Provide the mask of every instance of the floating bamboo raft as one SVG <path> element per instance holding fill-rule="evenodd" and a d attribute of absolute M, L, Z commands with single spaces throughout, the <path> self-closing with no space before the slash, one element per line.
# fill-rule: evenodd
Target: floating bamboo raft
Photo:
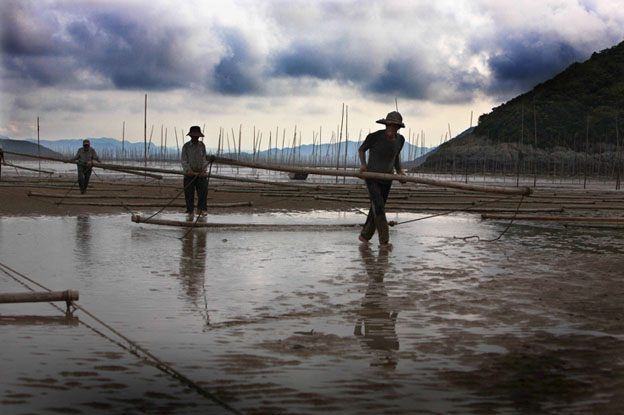
<path fill-rule="evenodd" d="M 197 228 L 220 228 L 250 230 L 296 231 L 309 230 L 315 231 L 338 230 L 342 228 L 347 228 L 360 227 L 362 224 L 269 224 L 249 223 L 245 224 L 231 223 L 216 223 L 196 221 L 181 221 L 150 218 L 144 218 L 139 215 L 132 215 L 131 220 L 136 223 L 143 223 L 176 227 Z"/>

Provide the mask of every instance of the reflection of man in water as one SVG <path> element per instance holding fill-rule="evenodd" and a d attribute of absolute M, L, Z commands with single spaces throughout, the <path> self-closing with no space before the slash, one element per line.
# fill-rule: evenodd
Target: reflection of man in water
<path fill-rule="evenodd" d="M 75 243 L 76 245 L 74 250 L 76 257 L 75 263 L 80 270 L 81 274 L 88 276 L 91 276 L 91 268 L 92 264 L 95 259 L 92 253 L 92 239 L 91 241 L 92 232 L 90 225 L 90 217 L 87 215 L 76 216 L 75 239 Z"/>
<path fill-rule="evenodd" d="M 395 328 L 398 311 L 393 310 L 391 300 L 388 296 L 383 280 L 385 272 L 388 267 L 388 249 L 380 248 L 376 259 L 369 245 L 360 245 L 360 251 L 369 279 L 367 289 L 359 311 L 359 317 L 355 327 L 354 334 L 360 338 L 363 347 L 373 352 L 377 360 L 370 365 L 377 366 L 384 366 L 394 368 L 397 363 L 396 352 L 399 348 L 399 342 Z"/>
<path fill-rule="evenodd" d="M 186 296 L 190 300 L 192 304 L 197 305 L 198 300 L 203 296 L 204 305 L 207 306 L 206 302 L 204 285 L 206 268 L 206 251 L 207 233 L 197 230 L 187 234 L 182 240 L 182 251 L 180 257 L 180 265 L 179 269 L 180 277 Z M 207 310 L 205 318 L 209 325 L 209 320 Z"/>

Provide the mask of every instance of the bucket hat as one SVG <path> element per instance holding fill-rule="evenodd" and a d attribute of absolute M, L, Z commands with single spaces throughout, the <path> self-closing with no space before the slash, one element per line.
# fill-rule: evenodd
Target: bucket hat
<path fill-rule="evenodd" d="M 405 127 L 404 123 L 402 121 L 402 117 L 400 113 L 396 111 L 389 112 L 386 117 L 375 122 L 386 125 L 390 124 L 397 125 L 403 128 Z"/>
<path fill-rule="evenodd" d="M 204 135 L 201 131 L 201 128 L 198 126 L 191 126 L 189 131 L 187 134 L 187 136 L 195 137 L 193 136 L 200 137 L 204 137 Z"/>

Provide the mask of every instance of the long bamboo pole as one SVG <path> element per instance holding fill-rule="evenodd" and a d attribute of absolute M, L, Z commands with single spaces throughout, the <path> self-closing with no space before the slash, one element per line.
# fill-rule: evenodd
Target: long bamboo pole
<path fill-rule="evenodd" d="M 390 180 L 396 180 L 423 184 L 433 186 L 451 188 L 488 193 L 494 193 L 529 196 L 532 192 L 531 187 L 509 187 L 499 186 L 477 185 L 430 179 L 411 176 L 380 173 L 338 170 L 300 167 L 276 165 L 263 163 L 255 163 L 209 156 L 206 158 L 212 162 L 234 165 L 244 167 L 298 173 L 340 177 L 343 176 L 365 179 Z"/>
<path fill-rule="evenodd" d="M 533 221 L 544 221 L 565 222 L 608 223 L 624 223 L 624 217 L 573 217 L 551 216 L 533 216 L 515 215 L 482 214 L 482 219 L 495 219 L 508 220 L 512 219 L 516 220 Z"/>
<path fill-rule="evenodd" d="M 29 168 L 12 164 L 12 163 L 5 162 L 4 165 L 16 168 L 16 169 L 20 169 L 32 171 L 41 173 L 50 174 L 55 174 L 55 172 L 53 171 L 38 169 Z"/>
<path fill-rule="evenodd" d="M 12 303 L 35 302 L 40 302 L 63 301 L 70 302 L 79 300 L 79 292 L 75 290 L 67 290 L 63 291 L 35 292 L 13 293 L 6 293 L 0 294 L 0 303 Z"/>
<path fill-rule="evenodd" d="M 134 171 L 135 170 L 145 170 L 150 168 L 143 167 L 137 168 L 133 166 L 118 165 L 93 162 L 91 166 L 111 170 L 118 171 L 130 174 L 158 179 L 162 179 L 162 176 Z M 5 151 L 5 153 L 10 154 L 16 155 L 24 157 L 35 158 L 42 160 L 48 160 L 65 163 L 72 164 L 81 164 L 80 162 L 74 161 L 70 161 L 51 157 L 39 156 L 32 155 L 21 153 Z M 18 168 L 20 166 L 12 166 Z"/>

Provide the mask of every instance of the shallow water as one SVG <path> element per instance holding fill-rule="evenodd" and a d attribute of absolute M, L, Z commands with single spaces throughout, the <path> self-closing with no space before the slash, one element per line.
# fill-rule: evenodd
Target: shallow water
<path fill-rule="evenodd" d="M 8 218 L 0 219 L 0 262 L 54 290 L 80 290 L 79 304 L 242 413 L 359 413 L 607 413 L 621 401 L 624 354 L 624 287 L 621 276 L 624 253 L 624 237 L 616 231 L 573 230 L 554 225 L 516 224 L 496 243 L 454 238 L 476 235 L 483 239 L 495 238 L 507 223 L 482 222 L 468 215 L 438 217 L 397 226 L 390 231 L 394 250 L 379 250 L 376 242 L 365 248 L 357 242 L 357 230 L 337 226 L 301 231 L 249 228 L 188 230 L 132 223 L 128 215 L 68 217 Z M 229 413 L 225 409 L 79 323 L 86 322 L 112 338 L 116 337 L 79 310 L 70 318 L 47 304 L 0 304 L 0 335 L 4 341 L 0 362 L 0 401 L 3 413 Z M 326 225 L 362 223 L 361 214 L 325 212 L 208 216 L 208 222 Z M 26 291 L 6 272 L 0 271 L 0 292 Z M 389 220 L 416 219 L 420 214 L 389 215 Z M 167 214 L 161 218 L 182 219 L 183 215 Z"/>

